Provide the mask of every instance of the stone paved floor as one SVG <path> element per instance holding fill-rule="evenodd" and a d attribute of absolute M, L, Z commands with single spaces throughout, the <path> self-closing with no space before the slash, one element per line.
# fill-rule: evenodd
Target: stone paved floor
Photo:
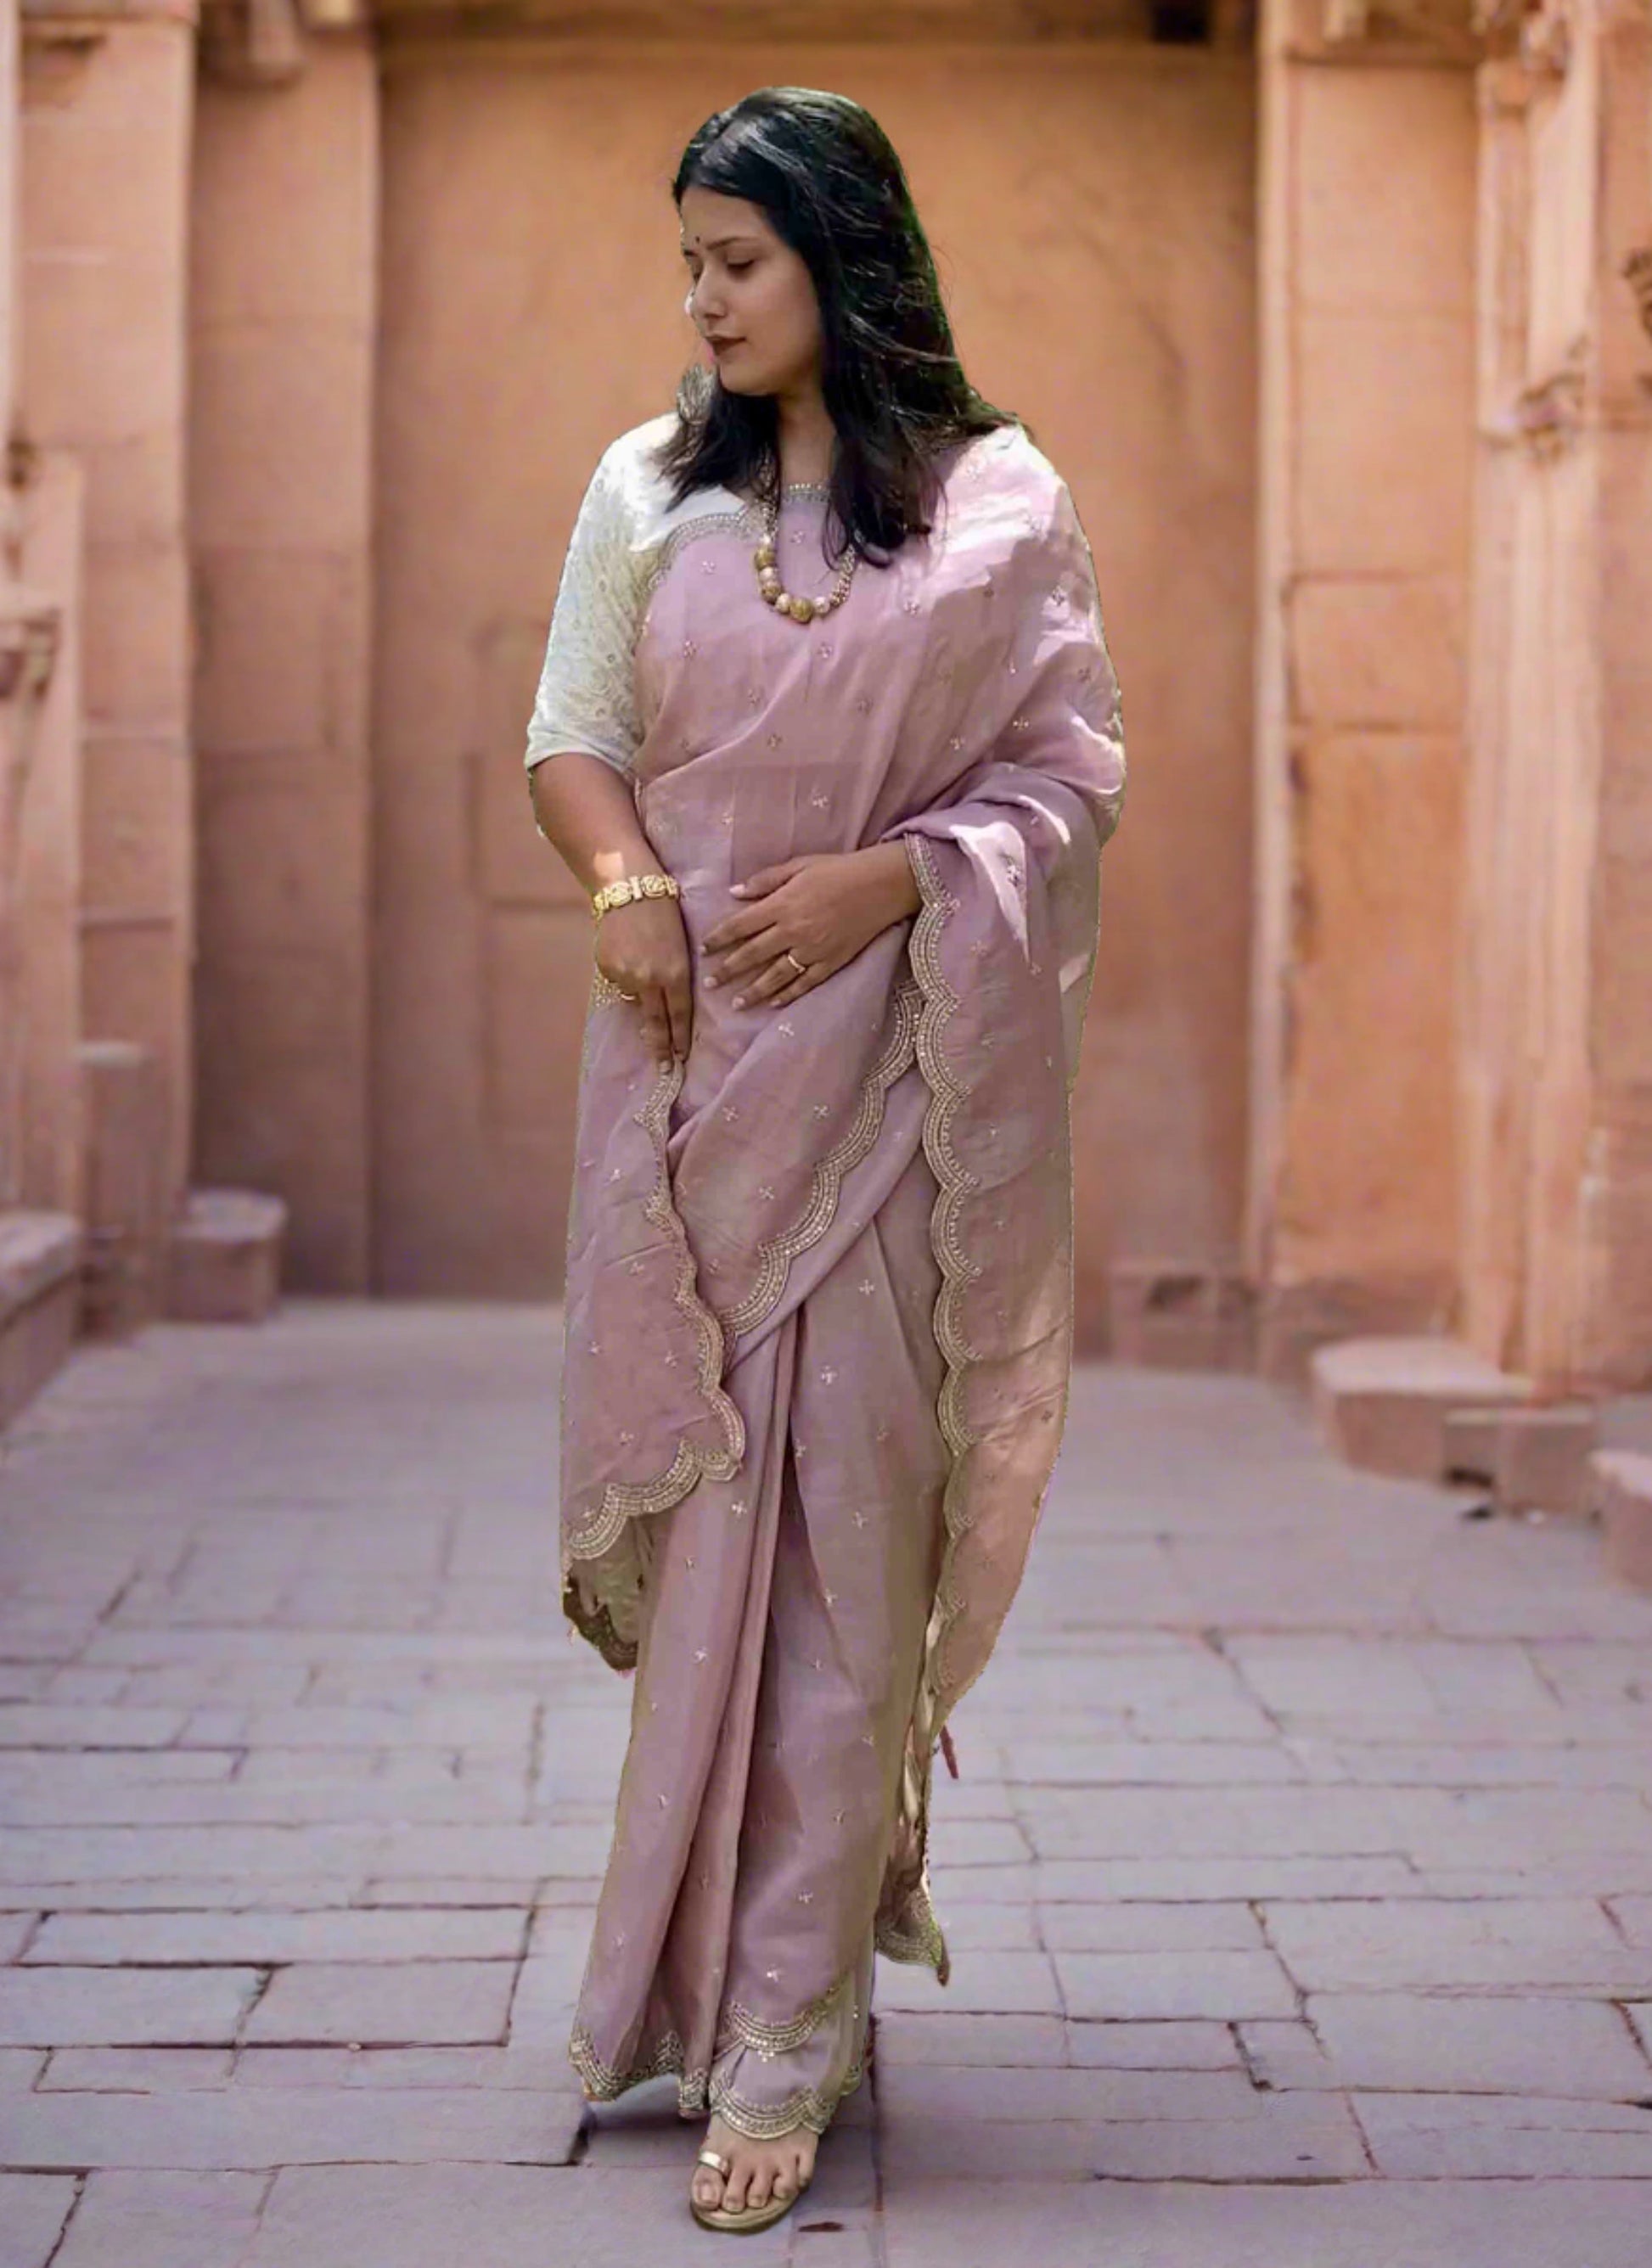
<path fill-rule="evenodd" d="M 959 1719 L 963 1778 L 941 1792 L 936 1885 L 955 1949 L 954 1987 L 887 1968 L 879 1984 L 874 2080 L 830 2136 L 806 2210 L 738 2258 L 865 2268 L 1641 2268 L 1652 2252 L 1652 1604 L 1609 1587 L 1587 1532 L 1463 1519 L 1464 1499 L 1343 1472 L 1316 1450 L 1294 1408 L 1250 1381 L 1085 1372 L 1044 1533 L 1001 1656 Z M 1 1462 L 0 2268 L 667 2268 L 714 2256 L 682 2205 L 691 2136 L 654 2097 L 585 2122 L 561 2054 L 624 1733 L 625 1688 L 560 1632 L 549 1512 L 556 1330 L 546 1311 L 294 1306 L 259 1331 L 157 1329 L 134 1349 L 84 1353 L 20 1425 Z"/>

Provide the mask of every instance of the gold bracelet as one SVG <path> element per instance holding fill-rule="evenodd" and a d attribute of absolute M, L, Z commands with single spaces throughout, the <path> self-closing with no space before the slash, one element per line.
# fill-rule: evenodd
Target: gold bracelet
<path fill-rule="evenodd" d="M 638 875 L 625 876 L 606 885 L 592 895 L 591 902 L 594 918 L 600 919 L 604 911 L 643 898 L 680 898 L 680 887 L 674 877 L 660 873 L 649 873 Z"/>

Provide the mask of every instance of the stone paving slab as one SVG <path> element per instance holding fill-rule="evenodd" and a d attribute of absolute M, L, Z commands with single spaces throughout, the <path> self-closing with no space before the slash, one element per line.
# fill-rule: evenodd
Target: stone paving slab
<path fill-rule="evenodd" d="M 1652 2194 L 1652 1603 L 1610 1586 L 1582 1524 L 1462 1521 L 1462 1498 L 1334 1466 L 1293 1403 L 1247 1380 L 1088 1369 L 1075 1377 L 1067 1440 L 1027 1583 L 999 1651 L 956 1725 L 963 1779 L 939 1786 L 932 1862 L 955 1977 L 881 1970 L 871 2081 L 840 2114 L 805 2206 L 741 2257 L 827 2268 L 1640 2268 Z M 581 2108 L 564 2057 L 625 1741 L 628 1690 L 561 1630 L 553 1520 L 556 1317 L 546 1311 L 291 1302 L 256 1332 L 169 1328 L 77 1356 L 0 1451 L 0 2137 L 1 2268 L 475 2268 L 702 2263 L 712 2256 L 682 2206 L 694 2132 L 657 2089 L 597 2115 Z"/>
<path fill-rule="evenodd" d="M 133 2169 L 259 2169 L 286 2165 L 376 2161 L 417 2166 L 439 2159 L 489 2164 L 565 2164 L 574 2150 L 580 2107 L 575 2095 L 510 2089 L 415 2090 L 249 2088 L 156 2093 L 40 2092 L 0 2101 L 0 2164 L 29 2169 L 122 2167 Z"/>
<path fill-rule="evenodd" d="M 53 2050 L 34 2085 L 40 2091 L 88 2090 L 102 2093 L 166 2093 L 205 2088 L 218 2089 L 231 2084 L 238 2061 L 232 2047 L 64 2047 Z"/>
<path fill-rule="evenodd" d="M 454 1909 L 428 1912 L 386 1909 L 299 1912 L 261 1911 L 225 1914 L 159 1911 L 132 1915 L 56 1913 L 49 1915 L 26 1947 L 26 1962 L 102 1964 L 352 1962 L 470 1959 L 513 1961 L 522 1952 L 524 1920 L 513 1908 Z"/>
<path fill-rule="evenodd" d="M 0 1911 L 41 1913 L 88 1912 L 110 1913 L 183 1911 L 217 1912 L 318 1911 L 372 1903 L 370 1877 L 357 1873 L 332 1876 L 159 1875 L 134 1881 L 102 1876 L 22 1881 L 0 1886 Z M 522 1899 L 509 1902 L 526 1904 L 534 1896 L 531 1885 Z M 466 1897 L 460 1903 L 482 1904 L 481 1899 Z"/>
<path fill-rule="evenodd" d="M 1178 1949 L 1164 1959 L 1149 1962 L 1135 1953 L 1058 1952 L 1053 1959 L 1065 2008 L 1078 2018 L 1237 2018 L 1293 2014 L 1297 1994 L 1287 1974 L 1272 1953 Z"/>
<path fill-rule="evenodd" d="M 55 2256 L 61 2235 L 77 2201 L 77 2185 L 71 2178 L 0 2172 L 0 2268 L 44 2268 Z"/>
<path fill-rule="evenodd" d="M 1020 2122 L 1009 2132 L 996 2117 L 892 2111 L 881 2105 L 881 2160 L 889 2190 L 918 2175 L 943 2172 L 963 2183 L 996 2183 L 1013 2167 L 1016 2176 L 1033 2175 L 1051 2181 L 1171 2180 L 1207 2183 L 1365 2179 L 1371 2169 L 1364 2141 L 1347 2106 L 1338 2097 L 1301 2095 L 1265 2097 L 1243 2118 L 1159 2117 Z"/>
<path fill-rule="evenodd" d="M 915 2064 L 882 2067 L 878 2086 L 879 2111 L 887 2118 L 918 2117 L 982 2126 L 1002 2123 L 1075 2123 L 1087 2125 L 1142 2121 L 1232 2122 L 1261 2116 L 1272 2106 L 1237 2065 L 1224 2070 L 1163 2071 L 1148 2069 L 954 2067 Z"/>
<path fill-rule="evenodd" d="M 523 2263 L 566 2263 L 568 2268 L 655 2268 L 707 2260 L 708 2244 L 682 2209 L 682 2175 L 665 2169 L 551 2172 L 518 2166 L 372 2167 L 284 2169 L 273 2184 L 256 2236 L 240 2268 L 523 2268 Z M 742 2239 L 739 2258 L 754 2268 L 790 2262 L 797 2231 L 785 2225 Z"/>
<path fill-rule="evenodd" d="M 11 1966 L 0 1973 L 0 2041 L 21 2044 L 229 2042 L 233 2039 L 262 1981 L 256 1970 L 227 1966 L 169 1972 L 136 1969 L 112 1973 L 93 1968 Z"/>
<path fill-rule="evenodd" d="M 1265 1946 L 1261 1919 L 1252 1904 L 1215 1900 L 1188 1903 L 1154 1901 L 1041 1904 L 1036 1911 L 1037 1928 L 1044 1944 L 1054 1952 L 1169 1954 L 1179 1952 L 1263 1951 Z"/>
<path fill-rule="evenodd" d="M 928 1970 L 889 1966 L 877 1979 L 877 2007 L 892 2010 L 947 2010 L 958 2013 L 1060 2014 L 1064 2005 L 1054 1962 L 1046 1951 L 959 1954 L 948 1987 L 940 1987 Z"/>
<path fill-rule="evenodd" d="M 1153 1859 L 1105 1856 L 1090 1859 L 1044 1861 L 1034 1869 L 1029 1892 L 1044 1904 L 1091 1904 L 1107 1901 L 1179 1903 L 1253 1901 L 1280 1899 L 1400 1898 L 1432 1895 L 1428 1876 L 1398 1852 L 1352 1857 L 1286 1858 L 1274 1855 Z"/>
<path fill-rule="evenodd" d="M 1648 1976 L 1648 1953 L 1627 1943 L 1597 1898 L 1419 1900 L 1402 1903 L 1344 1902 L 1331 1907 L 1267 1902 L 1262 1909 L 1270 1940 L 1298 1984 L 1309 1991 L 1382 1988 L 1508 1988 L 1522 1993 L 1585 1986 L 1606 1994 L 1634 1991 Z"/>
<path fill-rule="evenodd" d="M 1401 2177 L 1567 2176 L 1652 2176 L 1652 2110 L 1634 2104 L 1546 2100 L 1543 2098 L 1355 2093 L 1352 2101 L 1379 2171 Z"/>
<path fill-rule="evenodd" d="M 429 1958 L 391 1962 L 316 1962 L 278 1969 L 247 2022 L 244 2036 L 249 2043 L 310 2045 L 338 2043 L 377 2045 L 503 2043 L 517 1973 L 514 1960 L 472 1961 Z"/>
<path fill-rule="evenodd" d="M 255 2232 L 269 2180 L 266 2175 L 241 2173 L 140 2173 L 112 2170 L 94 2172 L 89 2177 L 66 2242 L 51 2268 L 236 2268 Z"/>
<path fill-rule="evenodd" d="M 884 2205 L 888 2268 L 1092 2268 L 1104 2262 L 1146 2268 L 1631 2268 L 1644 2257 L 1648 2195 L 1636 2181 L 1383 2181 L 1309 2186 L 1109 2183 L 1049 2186 L 1022 2180 L 965 2184 L 917 2175 Z"/>
<path fill-rule="evenodd" d="M 63 1749 L 77 1752 L 91 1749 L 159 1749 L 171 1746 L 182 1736 L 188 1719 L 186 1711 L 166 1709 L 60 1705 L 15 1703 L 0 1705 L 0 1747 L 33 1751 Z M 17 1632 L 9 1611 L 5 1634 L 8 1646 L 13 1642 Z"/>
<path fill-rule="evenodd" d="M 1618 2009 L 1603 2000 L 1390 1995 L 1313 1995 L 1307 2003 L 1307 2016 L 1346 2084 L 1356 2088 L 1634 2100 L 1648 2094 L 1649 2067 Z"/>

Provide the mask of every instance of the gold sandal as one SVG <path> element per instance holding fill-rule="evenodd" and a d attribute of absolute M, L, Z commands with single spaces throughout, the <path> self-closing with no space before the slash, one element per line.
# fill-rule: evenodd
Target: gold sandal
<path fill-rule="evenodd" d="M 724 2233 L 754 2233 L 774 2224 L 790 2210 L 810 2184 L 805 2180 L 793 2194 L 780 2198 L 772 2194 L 765 2205 L 742 2208 L 735 2211 L 702 2205 L 690 2191 L 690 2211 L 697 2222 L 704 2228 Z M 726 2183 L 733 2171 L 732 2161 L 708 2146 L 699 2150 L 696 2162 L 719 2173 Z"/>

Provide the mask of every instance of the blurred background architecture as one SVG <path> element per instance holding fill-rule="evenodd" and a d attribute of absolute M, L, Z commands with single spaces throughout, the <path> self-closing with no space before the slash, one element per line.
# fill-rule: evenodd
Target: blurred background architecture
<path fill-rule="evenodd" d="M 1076 1102 L 1080 1328 L 1087 1350 L 1299 1376 L 1316 1350 L 1351 1336 L 1428 1336 L 1544 1396 L 1652 1382 L 1652 7 L 1640 0 L 848 0 L 824 16 L 743 0 L 5 0 L 0 52 L 0 393 L 10 436 L 0 602 L 0 1404 L 18 1406 L 82 1329 L 130 1330 L 147 1314 L 257 1315 L 284 1279 L 307 1291 L 542 1298 L 558 1286 L 589 916 L 527 816 L 520 745 L 567 529 L 601 447 L 665 405 L 690 345 L 667 182 L 682 140 L 708 111 L 765 82 L 831 85 L 867 102 L 908 159 L 976 382 L 1022 416 L 1072 482 L 1092 540 L 1126 703 L 1132 799 L 1105 874 L 1103 959 Z"/>

